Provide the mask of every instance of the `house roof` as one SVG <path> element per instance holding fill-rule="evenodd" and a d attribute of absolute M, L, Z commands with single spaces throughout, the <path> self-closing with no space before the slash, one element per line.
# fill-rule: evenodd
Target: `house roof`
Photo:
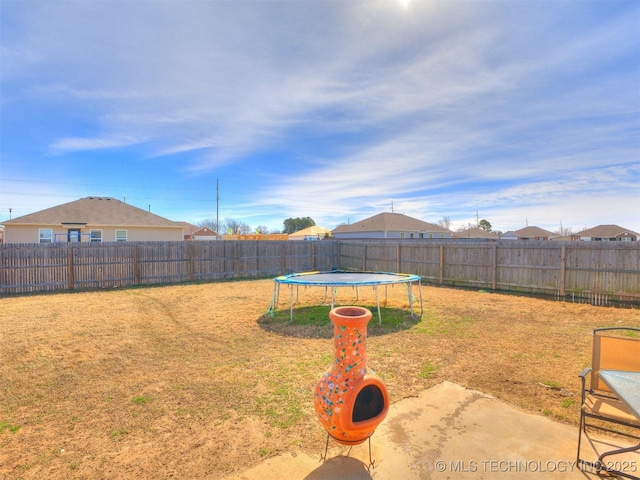
<path fill-rule="evenodd" d="M 117 226 L 183 228 L 180 224 L 128 204 L 116 199 L 108 197 L 86 197 L 81 199 L 46 209 L 3 222 L 4 225 L 48 225 L 71 224 L 85 224 L 91 226 Z"/>
<path fill-rule="evenodd" d="M 535 226 L 529 226 L 519 230 L 517 230 L 514 232 L 517 236 L 521 238 L 544 237 L 553 237 L 557 236 L 557 234 Z"/>
<path fill-rule="evenodd" d="M 324 236 L 325 234 L 329 234 L 332 232 L 328 229 L 323 227 L 317 226 L 311 226 L 293 233 L 288 236 L 291 237 L 296 237 L 315 236 L 319 236 L 317 235 Z"/>
<path fill-rule="evenodd" d="M 464 238 L 483 239 L 487 239 L 496 240 L 500 237 L 494 232 L 487 231 L 476 227 L 473 227 L 468 229 L 457 232 L 454 234 L 455 238 Z"/>
<path fill-rule="evenodd" d="M 384 212 L 377 215 L 373 216 L 352 224 L 342 225 L 335 228 L 332 233 L 349 233 L 372 232 L 378 232 L 382 231 L 387 232 L 417 232 L 450 233 L 450 231 L 438 225 L 431 224 L 399 213 L 394 213 Z"/>
<path fill-rule="evenodd" d="M 194 225 L 188 222 L 182 221 L 176 221 L 178 222 L 173 222 L 182 226 L 185 234 L 192 234 L 197 231 L 200 227 Z"/>
<path fill-rule="evenodd" d="M 582 237 L 609 238 L 617 237 L 626 233 L 631 234 L 636 236 L 640 236 L 640 234 L 624 228 L 617 225 L 600 225 L 598 226 L 584 230 L 576 234 Z"/>
<path fill-rule="evenodd" d="M 194 236 L 209 236 L 209 237 L 219 235 L 215 231 L 210 229 L 207 227 L 203 227 L 198 229 L 191 234 Z"/>

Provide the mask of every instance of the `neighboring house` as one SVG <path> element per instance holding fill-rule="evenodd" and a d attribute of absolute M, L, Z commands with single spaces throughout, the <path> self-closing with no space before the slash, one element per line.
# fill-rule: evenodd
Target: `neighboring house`
<path fill-rule="evenodd" d="M 519 239 L 517 235 L 514 231 L 507 231 L 499 236 L 499 239 L 502 240 L 517 240 Z"/>
<path fill-rule="evenodd" d="M 505 233 L 500 236 L 500 240 L 549 240 L 559 235 L 554 233 L 535 226 L 529 226 L 522 229 L 514 231 L 510 231 Z"/>
<path fill-rule="evenodd" d="M 464 239 L 487 240 L 499 240 L 499 235 L 494 232 L 487 231 L 476 227 L 471 228 L 454 233 L 454 238 L 459 239 Z"/>
<path fill-rule="evenodd" d="M 352 224 L 340 225 L 331 232 L 335 239 L 380 239 L 391 238 L 396 239 L 400 238 L 405 239 L 439 239 L 452 238 L 453 233 L 445 228 L 416 219 L 403 214 L 386 212 L 368 218 Z"/>
<path fill-rule="evenodd" d="M 569 235 L 562 236 L 558 236 L 551 238 L 552 241 L 565 242 L 569 242 L 578 241 L 580 240 L 579 236 L 578 236 L 574 234 L 567 234 Z"/>
<path fill-rule="evenodd" d="M 312 226 L 293 233 L 288 236 L 289 240 L 320 240 L 328 236 L 331 236 L 331 231 L 326 228 L 318 226 Z"/>
<path fill-rule="evenodd" d="M 87 197 L 75 201 L 2 222 L 5 228 L 5 243 L 91 242 L 140 241 L 183 241 L 183 227 L 177 223 L 110 197 Z"/>
<path fill-rule="evenodd" d="M 638 241 L 639 234 L 628 229 L 626 229 L 617 225 L 600 225 L 580 232 L 574 235 L 579 237 L 580 240 L 585 241 Z"/>
<path fill-rule="evenodd" d="M 183 230 L 183 236 L 184 240 L 193 240 L 193 234 L 201 227 L 198 227 L 188 222 L 180 221 L 176 222 L 174 222 L 182 226 Z"/>
<path fill-rule="evenodd" d="M 218 233 L 206 227 L 203 227 L 196 230 L 192 235 L 193 240 L 205 241 L 216 240 L 218 239 Z"/>

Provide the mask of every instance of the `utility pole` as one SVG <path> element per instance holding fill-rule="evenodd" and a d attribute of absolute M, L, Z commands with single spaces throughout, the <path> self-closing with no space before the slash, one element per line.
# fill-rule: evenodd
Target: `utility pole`
<path fill-rule="evenodd" d="M 219 179 L 217 179 L 216 182 L 216 234 L 220 235 L 219 234 Z"/>

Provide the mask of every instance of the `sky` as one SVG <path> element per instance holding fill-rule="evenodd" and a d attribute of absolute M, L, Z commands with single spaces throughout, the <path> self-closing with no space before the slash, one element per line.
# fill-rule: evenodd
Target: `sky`
<path fill-rule="evenodd" d="M 0 221 L 89 196 L 113 197 L 175 221 L 233 220 L 278 232 L 287 218 L 310 217 L 319 225 L 330 229 L 384 212 L 398 212 L 433 224 L 448 218 L 453 231 L 485 219 L 500 232 L 535 226 L 556 232 L 562 227 L 576 232 L 602 224 L 616 224 L 640 233 L 640 1 L 540 0 L 448 0 L 148 1 L 0 0 Z"/>

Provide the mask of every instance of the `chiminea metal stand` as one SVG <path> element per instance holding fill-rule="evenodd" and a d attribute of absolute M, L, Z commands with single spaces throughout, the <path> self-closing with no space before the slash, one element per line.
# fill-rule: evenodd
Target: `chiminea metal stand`
<path fill-rule="evenodd" d="M 373 434 L 368 437 L 369 457 L 369 463 L 366 470 L 370 471 L 373 468 L 375 468 L 375 460 L 372 459 L 371 438 Z M 325 448 L 324 455 L 321 454 L 320 461 L 325 462 L 327 458 L 329 439 L 332 437 L 327 432 L 327 436 Z M 347 453 L 347 457 L 349 456 L 352 448 L 351 445 Z"/>
<path fill-rule="evenodd" d="M 324 455 L 320 459 L 326 461 L 329 437 L 341 444 L 350 446 L 357 445 L 369 439 L 369 450 L 370 468 L 374 463 L 371 459 L 371 445 L 370 438 L 376 428 L 384 419 L 388 413 L 389 403 L 388 392 L 385 385 L 379 377 L 366 366 L 366 343 L 367 325 L 373 314 L 366 308 L 355 306 L 345 306 L 332 309 L 329 314 L 334 326 L 334 361 L 331 369 L 324 374 L 317 384 L 314 391 L 314 406 L 320 422 L 328 434 Z"/>

